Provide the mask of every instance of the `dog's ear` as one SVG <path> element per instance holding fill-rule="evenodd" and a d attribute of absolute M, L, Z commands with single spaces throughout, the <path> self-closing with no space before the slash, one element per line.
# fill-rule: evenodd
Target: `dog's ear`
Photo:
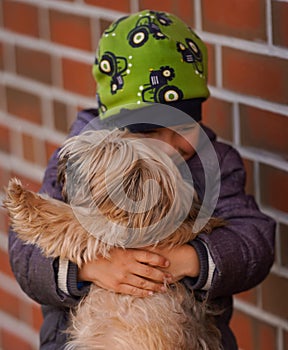
<path fill-rule="evenodd" d="M 49 197 L 45 197 L 23 188 L 20 181 L 16 179 L 11 179 L 6 190 L 6 197 L 3 202 L 4 206 L 8 211 L 13 229 L 16 231 L 20 239 L 27 243 L 35 244 L 41 248 L 44 254 L 48 257 L 54 257 L 66 258 L 80 266 L 85 261 L 91 260 L 91 247 L 95 246 L 95 238 L 87 233 L 74 215 L 71 207 L 67 204 Z M 93 252 L 95 253 L 95 247 Z"/>
<path fill-rule="evenodd" d="M 65 202 L 67 202 L 66 180 L 66 172 L 68 160 L 68 155 L 63 155 L 65 156 L 60 157 L 58 161 L 57 172 L 57 181 L 62 187 L 62 196 Z"/>

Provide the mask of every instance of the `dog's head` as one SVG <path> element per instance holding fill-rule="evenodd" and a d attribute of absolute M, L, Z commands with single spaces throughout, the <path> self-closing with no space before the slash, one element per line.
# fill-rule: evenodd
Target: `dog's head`
<path fill-rule="evenodd" d="M 171 159 L 164 153 L 159 152 L 157 144 L 151 144 L 151 140 L 137 138 L 125 131 L 116 130 L 112 131 L 88 131 L 78 137 L 67 141 L 60 155 L 60 177 L 63 181 L 63 194 L 67 201 L 73 209 L 75 214 L 89 232 L 112 246 L 134 247 L 141 247 L 162 241 L 174 232 L 187 217 L 190 211 L 194 197 L 194 188 L 183 180 L 178 169 Z"/>
<path fill-rule="evenodd" d="M 169 157 L 157 150 L 157 145 L 148 144 L 147 140 L 133 137 L 128 132 L 116 130 L 112 131 L 89 131 L 67 140 L 59 155 L 59 172 L 63 185 L 63 192 L 67 204 L 26 191 L 15 181 L 10 182 L 4 204 L 8 210 L 14 227 L 22 239 L 30 243 L 37 243 L 48 255 L 65 257 L 79 264 L 92 258 L 98 253 L 106 255 L 111 247 L 135 248 L 158 244 L 182 244 L 194 238 L 199 232 L 191 230 L 198 213 L 193 187 L 184 181 L 177 167 Z M 33 198 L 33 205 L 29 204 Z"/>

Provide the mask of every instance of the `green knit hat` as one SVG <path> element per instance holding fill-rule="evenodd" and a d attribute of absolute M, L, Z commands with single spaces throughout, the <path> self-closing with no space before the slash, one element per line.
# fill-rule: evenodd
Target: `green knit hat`
<path fill-rule="evenodd" d="M 209 95 L 207 84 L 207 50 L 203 42 L 188 26 L 175 16 L 168 13 L 146 10 L 118 19 L 104 32 L 100 40 L 93 68 L 93 74 L 97 83 L 97 95 L 100 119 L 104 120 L 113 114 L 117 113 L 126 106 L 141 107 L 153 103 L 167 104 L 187 113 L 197 120 L 201 120 L 201 104 Z"/>

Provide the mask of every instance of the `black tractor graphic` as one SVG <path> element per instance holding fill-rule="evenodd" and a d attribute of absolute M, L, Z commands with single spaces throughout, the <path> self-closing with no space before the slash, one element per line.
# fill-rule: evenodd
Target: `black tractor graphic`
<path fill-rule="evenodd" d="M 162 33 L 160 28 L 157 24 L 152 21 L 150 15 L 147 15 L 142 17 L 137 21 L 135 28 L 132 29 L 128 34 L 127 38 L 131 46 L 136 48 L 139 47 L 143 46 L 147 41 L 149 39 L 149 35 L 152 35 L 154 39 L 161 40 L 166 38 L 165 34 Z M 164 22 L 164 17 L 163 20 Z"/>
<path fill-rule="evenodd" d="M 191 39 L 187 38 L 184 40 L 186 41 L 186 45 L 181 42 L 177 42 L 177 51 L 181 53 L 182 54 L 182 58 L 184 62 L 190 63 L 194 65 L 196 70 L 201 74 L 203 73 L 203 59 L 202 54 L 199 48 L 195 42 Z"/>
<path fill-rule="evenodd" d="M 172 22 L 172 20 L 168 17 L 166 13 L 162 12 L 150 11 L 150 15 L 154 15 L 157 19 L 160 24 L 164 26 L 169 26 Z"/>
<path fill-rule="evenodd" d="M 111 81 L 110 85 L 111 91 L 112 94 L 116 94 L 118 90 L 122 89 L 124 85 L 124 81 L 123 77 L 127 74 L 123 74 L 127 69 L 127 61 L 125 57 L 117 56 L 115 56 L 112 52 L 108 51 L 106 51 L 101 58 L 101 59 L 97 64 L 99 65 L 99 69 L 102 73 L 107 75 L 111 77 Z"/>
<path fill-rule="evenodd" d="M 116 21 L 111 24 L 104 32 L 104 34 L 107 34 L 105 35 L 113 33 L 117 28 L 120 22 L 121 22 L 127 18 L 129 17 L 127 16 L 123 16 L 125 17 L 122 17 Z"/>
<path fill-rule="evenodd" d="M 158 70 L 151 70 L 150 77 L 150 84 L 146 84 L 147 87 L 142 90 L 142 96 L 143 102 L 150 102 L 167 103 L 175 101 L 183 100 L 183 92 L 177 87 L 172 85 L 168 85 L 168 82 L 174 79 L 175 76 L 174 69 L 168 66 L 163 66 Z"/>

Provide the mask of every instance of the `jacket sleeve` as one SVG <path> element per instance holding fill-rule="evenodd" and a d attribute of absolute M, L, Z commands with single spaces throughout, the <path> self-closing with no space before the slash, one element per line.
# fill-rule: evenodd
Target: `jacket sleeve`
<path fill-rule="evenodd" d="M 83 296 L 87 292 L 87 288 L 77 289 L 77 267 L 73 264 L 69 263 L 67 274 L 70 282 L 69 287 L 69 294 L 64 293 L 58 286 L 57 280 L 58 264 L 58 259 L 50 259 L 43 256 L 38 246 L 25 244 L 17 237 L 17 234 L 10 228 L 9 235 L 9 251 L 10 263 L 14 274 L 19 284 L 25 293 L 32 299 L 41 304 L 47 304 L 59 307 L 69 307 L 73 306 L 79 301 L 79 297 Z M 57 162 L 58 148 L 52 156 L 46 169 L 40 193 L 46 193 L 56 199 L 62 200 L 61 192 L 61 188 L 57 182 Z M 79 114 L 71 129 L 70 136 L 77 134 L 82 130 L 92 117 L 89 113 Z"/>
<path fill-rule="evenodd" d="M 221 178 L 221 184 L 219 197 L 215 211 L 214 216 L 223 218 L 226 222 L 225 226 L 220 228 L 214 229 L 210 235 L 202 234 L 200 238 L 206 245 L 215 264 L 215 268 L 211 286 L 209 290 L 209 297 L 213 298 L 232 295 L 251 288 L 262 282 L 269 272 L 274 260 L 274 246 L 275 222 L 269 217 L 263 214 L 259 209 L 253 197 L 245 194 L 244 188 L 245 186 L 246 176 L 242 160 L 237 151 L 230 146 L 220 160 Z"/>

